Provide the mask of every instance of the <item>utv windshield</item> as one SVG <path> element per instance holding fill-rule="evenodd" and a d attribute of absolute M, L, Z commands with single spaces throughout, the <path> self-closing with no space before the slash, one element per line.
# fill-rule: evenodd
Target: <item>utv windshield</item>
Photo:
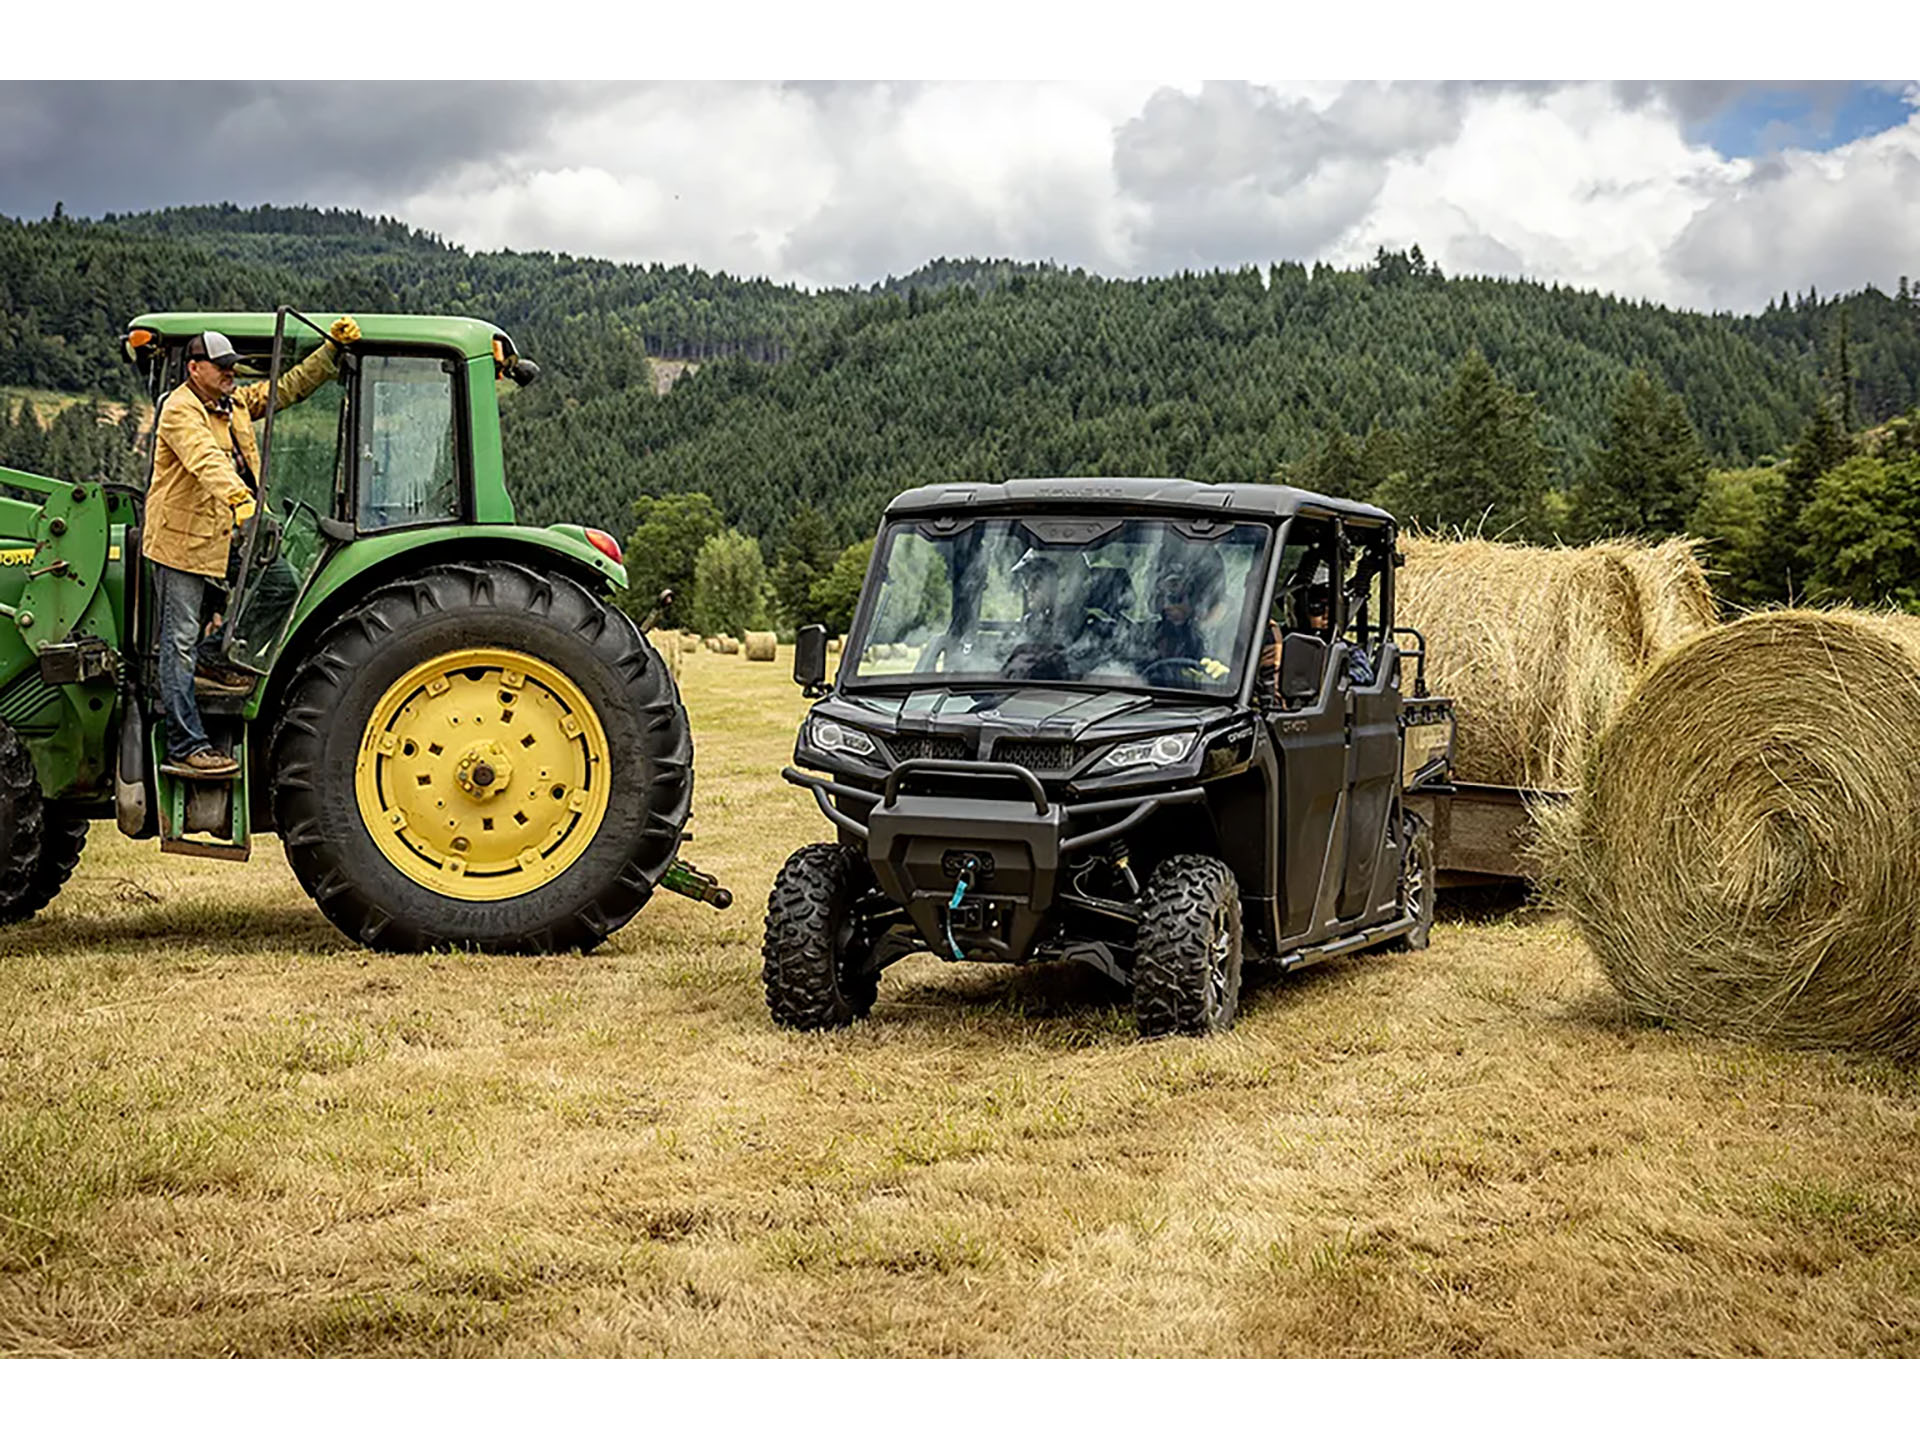
<path fill-rule="evenodd" d="M 852 682 L 1071 682 L 1228 695 L 1237 691 L 1255 641 L 1252 620 L 1261 599 L 1271 528 L 1260 524 L 1198 526 L 1181 520 L 1037 516 L 970 521 L 942 532 L 940 524 L 901 522 L 884 532 L 879 588 L 861 632 L 851 639 Z"/>

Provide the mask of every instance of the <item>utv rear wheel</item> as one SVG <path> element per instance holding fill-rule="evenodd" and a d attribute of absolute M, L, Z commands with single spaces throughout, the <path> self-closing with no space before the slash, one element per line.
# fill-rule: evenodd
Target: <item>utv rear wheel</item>
<path fill-rule="evenodd" d="M 1404 818 L 1403 858 L 1400 892 L 1401 915 L 1413 917 L 1415 924 L 1411 930 L 1395 938 L 1387 947 L 1394 950 L 1423 950 L 1429 947 L 1437 897 L 1435 854 L 1432 832 L 1420 816 L 1408 812 Z"/>
<path fill-rule="evenodd" d="M 1188 855 L 1167 858 L 1154 868 L 1147 887 L 1133 973 L 1134 1006 L 1139 1033 L 1144 1039 L 1176 1034 L 1204 1034 L 1231 1029 L 1237 1014 L 1243 967 L 1243 931 L 1237 884 L 1226 864 L 1212 857 Z"/>
<path fill-rule="evenodd" d="M 374 592 L 331 627 L 289 683 L 270 759 L 276 821 L 296 875 L 330 920 L 351 938 L 386 950 L 458 946 L 519 953 L 591 948 L 644 906 L 677 851 L 691 798 L 692 754 L 688 722 L 667 669 L 628 618 L 570 579 L 505 562 L 440 566 Z"/>
<path fill-rule="evenodd" d="M 860 902 L 872 891 L 872 873 L 864 856 L 852 846 L 816 843 L 796 851 L 781 869 L 770 894 L 763 947 L 763 979 L 771 1016 L 781 1027 L 803 1030 L 842 1028 L 869 1014 L 877 996 L 878 976 L 865 968 L 872 952 L 872 938 L 865 933 Z"/>

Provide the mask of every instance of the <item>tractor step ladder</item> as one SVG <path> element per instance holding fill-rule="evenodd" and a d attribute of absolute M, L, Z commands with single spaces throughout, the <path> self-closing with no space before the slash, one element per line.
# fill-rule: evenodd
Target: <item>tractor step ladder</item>
<path fill-rule="evenodd" d="M 247 741 L 243 732 L 231 751 L 240 766 L 237 776 L 216 780 L 193 780 L 164 773 L 161 769 L 165 746 L 156 726 L 153 757 L 159 813 L 162 852 L 244 862 L 251 854 L 247 777 L 248 771 Z"/>

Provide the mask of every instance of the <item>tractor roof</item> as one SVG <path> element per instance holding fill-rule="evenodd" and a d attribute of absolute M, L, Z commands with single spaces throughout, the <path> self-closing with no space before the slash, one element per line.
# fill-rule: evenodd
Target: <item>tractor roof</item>
<path fill-rule="evenodd" d="M 354 313 L 365 340 L 411 344 L 432 344 L 452 346 L 469 359 L 491 355 L 494 337 L 505 332 L 492 323 L 465 317 Z M 211 329 L 236 341 L 270 341 L 277 321 L 274 312 L 152 312 L 135 317 L 127 328 L 151 330 L 161 337 L 180 337 Z M 299 321 L 289 318 L 286 334 L 298 344 L 317 338 Z M 337 311 L 314 312 L 310 318 L 325 328 Z"/>
<path fill-rule="evenodd" d="M 1084 477 L 1016 479 L 1000 483 L 945 483 L 920 487 L 900 494 L 887 507 L 887 516 L 995 510 L 1013 512 L 1091 508 L 1160 512 L 1191 512 L 1268 520 L 1297 516 L 1336 517 L 1373 525 L 1394 525 L 1392 515 L 1378 507 L 1277 484 L 1209 483 L 1173 478 Z"/>

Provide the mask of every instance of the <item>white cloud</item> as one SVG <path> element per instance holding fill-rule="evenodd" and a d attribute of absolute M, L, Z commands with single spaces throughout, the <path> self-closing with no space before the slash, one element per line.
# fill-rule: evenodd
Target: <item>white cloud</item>
<path fill-rule="evenodd" d="M 1448 271 L 1523 275 L 1694 307 L 1757 308 L 1782 290 L 1854 288 L 1920 270 L 1920 87 L 1905 87 L 1908 123 L 1821 153 L 1787 147 L 1760 160 L 1728 159 L 1692 135 L 1750 92 L 1739 82 L 1521 84 L 1069 81 L 1065 82 L 716 83 L 417 86 L 0 84 L 0 212 L 43 215 L 60 198 L 77 214 L 219 199 L 345 205 L 399 216 L 471 248 L 549 249 L 622 260 L 682 263 L 810 285 L 864 284 L 942 256 L 1013 256 L 1125 276 L 1293 259 L 1351 263 L 1416 242 Z M 1824 82 L 1801 86 L 1808 116 L 1833 118 L 1858 89 Z"/>
<path fill-rule="evenodd" d="M 1736 184 L 1721 187 L 1675 238 L 1662 263 L 1698 304 L 1746 310 L 1756 308 L 1783 291 L 1800 292 L 1810 283 L 1830 293 L 1872 282 L 1891 290 L 1896 276 L 1920 271 L 1920 114 L 1901 126 L 1823 153 L 1788 151 Z"/>
<path fill-rule="evenodd" d="M 1686 141 L 1673 114 L 1660 104 L 1626 109 L 1607 86 L 1581 84 L 1538 95 L 1503 92 L 1474 98 L 1456 139 L 1423 155 L 1396 157 L 1373 211 L 1334 250 L 1340 261 L 1357 262 L 1381 244 L 1398 249 L 1415 242 L 1448 271 L 1519 274 L 1672 303 L 1695 303 L 1699 289 L 1664 263 L 1668 248 L 1717 192 L 1736 187 L 1750 166 Z"/>

